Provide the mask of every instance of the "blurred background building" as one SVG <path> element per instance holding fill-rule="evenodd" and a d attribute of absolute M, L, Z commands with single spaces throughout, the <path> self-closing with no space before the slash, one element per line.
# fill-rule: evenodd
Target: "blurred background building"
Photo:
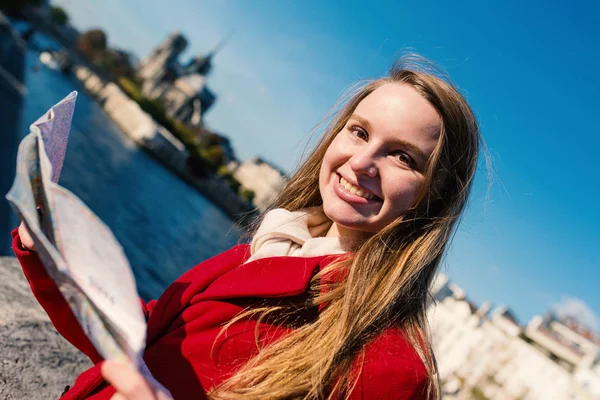
<path fill-rule="evenodd" d="M 282 190 L 287 181 L 286 174 L 279 168 L 259 157 L 255 157 L 240 164 L 235 162 L 230 163 L 228 167 L 233 172 L 233 176 L 245 187 L 253 191 L 255 195 L 253 203 L 260 211 L 266 210 L 276 198 Z"/>
<path fill-rule="evenodd" d="M 177 32 L 168 36 L 163 43 L 153 50 L 149 56 L 140 63 L 138 70 L 138 76 L 143 80 L 142 91 L 143 95 L 152 100 L 159 100 L 165 106 L 165 110 L 168 116 L 190 126 L 200 126 L 202 122 L 202 116 L 215 103 L 216 95 L 208 88 L 206 79 L 212 68 L 212 59 L 222 46 L 223 42 L 207 55 L 199 55 L 185 64 L 180 63 L 179 57 L 189 44 L 187 40 L 181 33 Z"/>
<path fill-rule="evenodd" d="M 434 284 L 433 293 L 436 305 L 432 304 L 428 311 L 434 349 L 438 362 L 440 378 L 443 386 L 444 399 L 488 399 L 492 400 L 529 399 L 600 399 L 600 337 L 571 318 L 558 318 L 552 312 L 542 316 L 535 316 L 525 327 L 521 326 L 507 306 L 500 306 L 492 310 L 490 302 L 478 307 L 469 301 L 464 290 L 452 282 L 444 275 L 440 275 Z"/>

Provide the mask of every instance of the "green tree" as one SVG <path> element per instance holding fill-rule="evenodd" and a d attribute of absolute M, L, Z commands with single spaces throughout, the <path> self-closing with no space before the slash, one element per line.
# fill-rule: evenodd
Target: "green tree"
<path fill-rule="evenodd" d="M 216 168 L 223 164 L 224 156 L 224 152 L 223 148 L 219 145 L 215 145 L 204 149 L 201 152 L 205 159 L 210 163 Z"/>
<path fill-rule="evenodd" d="M 224 178 L 229 177 L 227 176 L 232 176 L 231 172 L 229 170 L 226 165 L 222 165 L 218 167 L 216 173 L 220 176 Z"/>
<path fill-rule="evenodd" d="M 211 132 L 207 130 L 201 130 L 201 131 L 197 133 L 200 138 L 200 143 L 202 147 L 207 148 L 214 146 L 220 146 L 221 144 L 221 138 L 218 134 Z"/>
<path fill-rule="evenodd" d="M 86 57 L 91 61 L 94 62 L 103 56 L 107 46 L 107 38 L 105 33 L 100 29 L 92 29 L 82 34 L 78 39 L 76 45 L 78 50 Z"/>
<path fill-rule="evenodd" d="M 241 184 L 232 176 L 227 179 L 228 184 L 233 191 L 239 193 L 239 188 L 240 190 Z"/>
<path fill-rule="evenodd" d="M 62 26 L 66 25 L 69 19 L 68 15 L 64 9 L 60 7 L 56 6 L 51 6 L 50 11 L 50 16 L 53 22 L 58 25 Z"/>
<path fill-rule="evenodd" d="M 125 76 L 133 79 L 135 76 L 135 70 L 131 63 L 130 59 L 130 55 L 126 52 L 120 50 L 114 49 L 110 49 L 105 50 L 102 57 L 102 61 L 106 70 L 113 76 L 118 77 Z"/>
<path fill-rule="evenodd" d="M 488 400 L 490 399 L 486 396 L 485 395 L 482 389 L 476 386 L 474 386 L 471 390 L 472 399 L 477 400 Z"/>
<path fill-rule="evenodd" d="M 246 202 L 251 204 L 253 201 L 255 197 L 255 192 L 249 189 L 240 186 L 238 193 L 241 199 Z"/>

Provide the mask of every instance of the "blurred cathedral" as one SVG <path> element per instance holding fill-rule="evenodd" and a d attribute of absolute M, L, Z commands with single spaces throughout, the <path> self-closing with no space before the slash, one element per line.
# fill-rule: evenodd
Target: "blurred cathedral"
<path fill-rule="evenodd" d="M 222 42 L 212 51 L 206 55 L 197 56 L 185 64 L 179 62 L 178 57 L 187 47 L 188 41 L 181 33 L 177 32 L 170 35 L 161 45 L 154 49 L 148 57 L 139 64 L 138 71 L 138 76 L 143 80 L 142 93 L 147 98 L 160 101 L 164 106 L 168 116 L 190 126 L 200 127 L 202 123 L 202 117 L 215 101 L 217 96 L 207 87 L 207 75 L 211 72 L 213 58 L 223 44 Z"/>

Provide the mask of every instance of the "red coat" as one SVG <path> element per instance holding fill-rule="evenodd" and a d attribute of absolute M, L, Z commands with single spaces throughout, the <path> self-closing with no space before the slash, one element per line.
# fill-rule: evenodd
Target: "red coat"
<path fill-rule="evenodd" d="M 148 319 L 147 342 L 144 359 L 154 377 L 166 387 L 176 399 L 203 399 L 207 391 L 227 378 L 256 353 L 255 336 L 256 320 L 241 321 L 234 324 L 222 335 L 216 339 L 224 323 L 230 320 L 248 305 L 259 300 L 274 301 L 306 296 L 310 280 L 317 268 L 324 266 L 340 256 L 296 257 L 275 257 L 256 260 L 246 264 L 242 264 L 249 256 L 249 245 L 239 245 L 198 265 L 185 273 L 167 289 L 159 299 L 142 305 Z M 425 399 L 428 377 L 423 363 L 398 329 L 389 329 L 367 345 L 359 380 L 352 394 L 351 399 Z M 100 372 L 101 358 L 83 332 L 54 283 L 48 276 L 35 253 L 23 251 L 16 229 L 13 233 L 13 247 L 35 296 L 47 313 L 57 330 L 76 347 L 90 357 L 95 365 L 80 375 L 73 386 L 61 399 L 109 399 L 115 390 L 102 379 Z M 276 325 L 270 321 L 259 324 L 260 342 L 268 343 L 289 332 L 292 328 Z M 299 317 L 308 321 L 318 318 L 318 309 Z"/>

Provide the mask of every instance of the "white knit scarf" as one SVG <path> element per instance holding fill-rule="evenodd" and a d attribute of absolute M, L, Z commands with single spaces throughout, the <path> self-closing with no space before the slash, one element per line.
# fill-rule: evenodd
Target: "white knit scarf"
<path fill-rule="evenodd" d="M 312 207 L 293 212 L 283 209 L 273 209 L 266 214 L 251 243 L 251 256 L 246 262 L 266 257 L 285 256 L 310 257 L 331 254 L 342 254 L 351 250 L 351 241 L 340 237 L 324 237 L 333 223 L 323 212 L 321 207 Z"/>

